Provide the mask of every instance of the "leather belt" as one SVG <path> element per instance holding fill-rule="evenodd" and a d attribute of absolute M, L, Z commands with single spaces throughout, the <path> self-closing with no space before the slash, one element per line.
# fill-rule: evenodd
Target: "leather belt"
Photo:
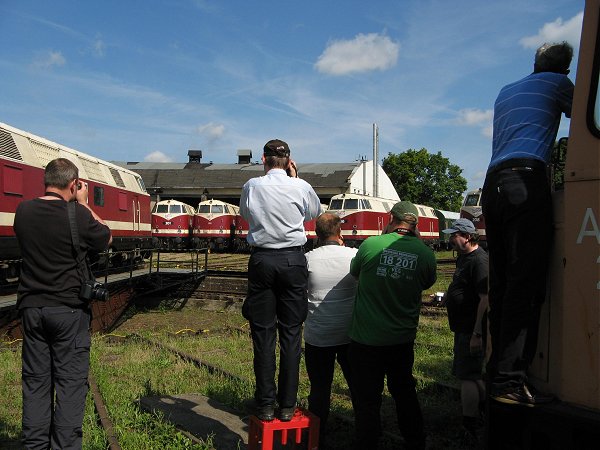
<path fill-rule="evenodd" d="M 274 252 L 295 251 L 303 251 L 303 246 L 292 246 L 294 247 L 274 248 L 256 247 L 252 247 L 252 252 Z"/>
<path fill-rule="evenodd" d="M 494 173 L 503 170 L 523 171 L 546 170 L 546 165 L 543 161 L 535 159 L 529 158 L 515 158 L 506 160 L 488 169 L 488 173 Z"/>

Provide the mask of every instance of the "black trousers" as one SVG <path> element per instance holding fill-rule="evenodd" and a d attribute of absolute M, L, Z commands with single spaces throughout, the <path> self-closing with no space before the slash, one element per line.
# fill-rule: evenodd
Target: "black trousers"
<path fill-rule="evenodd" d="M 397 417 L 399 428 L 406 442 L 406 449 L 425 449 L 425 437 L 421 410 L 416 391 L 416 383 L 412 374 L 414 359 L 414 343 L 410 342 L 402 344 L 385 346 L 370 346 L 351 341 L 348 353 L 352 375 L 357 441 L 357 449 L 376 449 L 381 432 L 381 420 L 380 413 L 384 383 L 386 377 L 389 392 L 395 402 Z"/>
<path fill-rule="evenodd" d="M 510 165 L 512 161 L 514 166 L 488 171 L 481 196 L 486 225 L 486 231 L 489 255 L 489 278 L 490 330 L 492 341 L 492 356 L 488 368 L 492 378 L 492 388 L 499 390 L 516 386 L 526 381 L 526 372 L 536 353 L 541 306 L 545 299 L 548 264 L 552 245 L 553 219 L 551 195 L 545 167 L 540 161 L 509 160 L 506 164 Z"/>
<path fill-rule="evenodd" d="M 22 364 L 23 415 L 22 422 L 24 448 L 28 450 L 41 449 L 82 449 L 82 427 L 88 383 L 90 340 L 90 315 L 87 310 L 75 309 L 64 306 L 38 308 L 26 308 L 21 311 L 21 320 L 23 333 Z"/>
<path fill-rule="evenodd" d="M 272 251 L 254 250 L 248 263 L 248 295 L 244 302 L 242 311 L 244 316 L 250 323 L 254 355 L 254 369 L 256 380 L 255 400 L 258 406 L 272 405 L 277 401 L 280 407 L 291 407 L 296 404 L 299 379 L 299 366 L 301 354 L 302 325 L 308 313 L 307 290 L 308 271 L 306 258 L 301 248 Z M 280 355 L 280 364 L 277 387 L 275 383 L 276 359 L 275 353 L 277 333 L 279 335 Z"/>
<path fill-rule="evenodd" d="M 320 418 L 320 435 L 326 434 L 326 426 L 330 408 L 331 389 L 333 380 L 335 361 L 337 360 L 341 368 L 349 388 L 352 399 L 353 398 L 351 382 L 352 378 L 348 358 L 348 344 L 333 346 L 321 347 L 315 346 L 305 343 L 305 360 L 308 377 L 310 381 L 310 392 L 308 398 L 308 409 Z"/>

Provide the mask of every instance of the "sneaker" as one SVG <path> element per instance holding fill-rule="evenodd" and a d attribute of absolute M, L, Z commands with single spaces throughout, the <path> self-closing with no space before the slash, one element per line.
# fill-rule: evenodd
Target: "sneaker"
<path fill-rule="evenodd" d="M 496 401 L 507 404 L 520 404 L 529 407 L 533 407 L 537 405 L 550 403 L 556 399 L 553 395 L 536 392 L 525 384 L 523 384 L 515 388 L 512 388 L 492 397 Z"/>

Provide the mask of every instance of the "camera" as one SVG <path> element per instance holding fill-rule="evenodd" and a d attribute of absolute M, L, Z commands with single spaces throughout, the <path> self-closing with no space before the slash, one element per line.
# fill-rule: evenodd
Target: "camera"
<path fill-rule="evenodd" d="M 84 281 L 82 284 L 79 295 L 82 300 L 89 301 L 96 300 L 104 302 L 109 300 L 109 294 L 108 289 L 105 288 L 104 284 L 98 282 L 94 280 L 90 280 L 88 281 Z"/>

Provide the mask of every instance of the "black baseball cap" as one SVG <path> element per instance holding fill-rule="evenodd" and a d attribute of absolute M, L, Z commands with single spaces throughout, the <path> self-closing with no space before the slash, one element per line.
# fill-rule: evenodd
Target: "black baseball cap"
<path fill-rule="evenodd" d="M 289 157 L 290 155 L 290 151 L 289 147 L 287 143 L 278 139 L 274 139 L 267 142 L 263 148 L 264 156 Z"/>

